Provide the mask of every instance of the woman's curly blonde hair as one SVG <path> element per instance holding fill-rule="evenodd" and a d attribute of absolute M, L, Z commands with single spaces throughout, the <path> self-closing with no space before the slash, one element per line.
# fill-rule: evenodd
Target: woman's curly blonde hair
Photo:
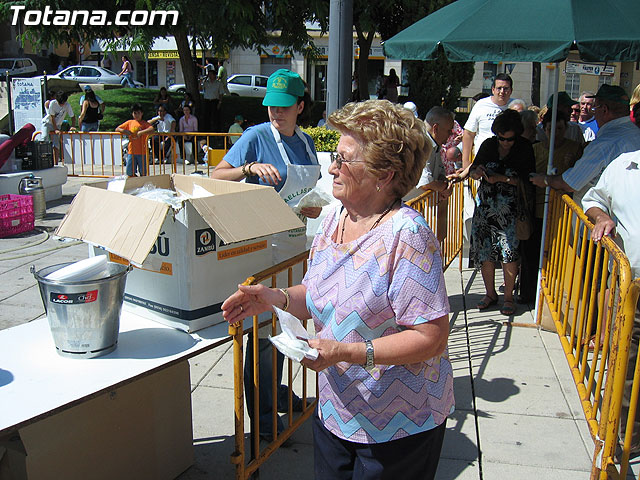
<path fill-rule="evenodd" d="M 347 134 L 355 138 L 361 146 L 365 168 L 376 177 L 381 177 L 390 170 L 394 173 L 392 187 L 395 198 L 401 198 L 417 185 L 431 150 L 431 144 L 427 140 L 426 125 L 410 111 L 402 106 L 386 100 L 367 100 L 362 102 L 349 103 L 329 116 L 328 122 L 342 134 Z"/>

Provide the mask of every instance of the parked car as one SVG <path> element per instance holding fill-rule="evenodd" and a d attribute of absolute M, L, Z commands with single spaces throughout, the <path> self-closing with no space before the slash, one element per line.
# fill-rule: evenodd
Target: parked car
<path fill-rule="evenodd" d="M 235 74 L 228 77 L 228 88 L 231 94 L 232 95 L 256 97 L 264 98 L 265 97 L 268 78 L 268 76 L 259 75 Z"/>
<path fill-rule="evenodd" d="M 74 65 L 66 68 L 56 74 L 50 77 L 76 81 L 80 83 L 99 84 L 110 84 L 117 85 L 121 83 L 123 77 L 121 77 L 114 72 L 99 66 L 83 65 Z M 133 80 L 137 87 L 144 87 L 143 83 Z"/>
<path fill-rule="evenodd" d="M 231 95 L 240 96 L 258 97 L 262 98 L 265 96 L 268 76 L 248 74 L 234 74 L 229 77 L 227 83 Z M 185 84 L 173 84 L 166 89 L 170 92 L 183 94 L 186 90 Z"/>
<path fill-rule="evenodd" d="M 29 58 L 0 58 L 0 76 L 4 77 L 4 76 L 8 70 L 10 76 L 23 76 L 30 77 L 37 73 L 37 68 L 35 63 Z"/>

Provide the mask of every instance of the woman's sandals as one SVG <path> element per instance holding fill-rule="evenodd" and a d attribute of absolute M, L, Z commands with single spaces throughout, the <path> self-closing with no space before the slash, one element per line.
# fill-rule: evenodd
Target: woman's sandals
<path fill-rule="evenodd" d="M 481 311 L 485 310 L 491 307 L 492 306 L 497 304 L 498 300 L 498 298 L 493 298 L 488 295 L 485 295 L 484 297 L 477 305 L 478 310 Z"/>

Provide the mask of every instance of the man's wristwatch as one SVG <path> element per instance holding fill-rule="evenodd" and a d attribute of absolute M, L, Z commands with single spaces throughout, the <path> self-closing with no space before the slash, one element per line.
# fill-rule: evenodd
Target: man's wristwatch
<path fill-rule="evenodd" d="M 544 181 L 545 186 L 549 186 L 548 175 L 544 175 L 543 181 Z"/>
<path fill-rule="evenodd" d="M 365 340 L 366 352 L 366 358 L 365 369 L 370 370 L 374 367 L 374 350 L 373 345 L 371 340 Z"/>

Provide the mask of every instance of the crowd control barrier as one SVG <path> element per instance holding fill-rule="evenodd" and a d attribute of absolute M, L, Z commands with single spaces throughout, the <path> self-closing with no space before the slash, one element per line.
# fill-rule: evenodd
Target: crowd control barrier
<path fill-rule="evenodd" d="M 540 294 L 537 323 L 541 323 L 544 302 L 548 308 L 567 358 L 594 444 L 591 479 L 626 478 L 632 431 L 628 428 L 623 451 L 618 446 L 621 409 L 631 334 L 640 284 L 638 280 L 633 283 L 629 260 L 609 236 L 596 243 L 591 241 L 590 236 L 593 225 L 574 201 L 568 196 L 551 191 L 545 250 L 542 267 Z M 633 365 L 635 373 L 628 426 L 632 426 L 640 382 L 639 365 Z M 615 461 L 616 453 L 622 457 L 620 464 Z"/>
<path fill-rule="evenodd" d="M 231 145 L 230 136 L 237 136 L 241 134 L 209 133 L 186 133 L 182 132 L 164 133 L 155 132 L 146 136 L 147 148 L 144 159 L 147 175 L 153 175 L 177 173 L 186 175 L 197 171 L 208 176 L 212 170 L 222 159 Z M 58 150 L 55 163 L 67 165 L 69 176 L 106 177 L 126 175 L 127 137 L 115 132 L 64 132 L 60 134 L 59 144 L 54 145 Z"/>
<path fill-rule="evenodd" d="M 269 327 L 273 336 L 276 332 L 276 319 L 274 314 L 271 319 L 261 321 L 255 316 L 251 325 L 246 328 L 239 326 L 229 326 L 229 333 L 233 338 L 234 378 L 234 395 L 235 449 L 231 457 L 232 463 L 236 465 L 236 479 L 246 479 L 258 471 L 260 467 L 313 413 L 317 404 L 317 374 L 286 359 L 287 372 L 286 383 L 289 389 L 285 430 L 272 436 L 266 444 L 260 442 L 259 409 L 260 368 L 258 350 L 258 336 L 252 334 L 260 328 Z M 446 269 L 462 251 L 462 213 L 463 183 L 457 183 L 446 205 L 448 221 L 441 244 L 443 260 L 443 269 Z M 269 286 L 280 288 L 290 286 L 300 282 L 294 280 L 296 269 L 301 269 L 304 275 L 307 267 L 308 251 L 248 278 L 243 284 L 248 285 L 263 283 Z M 251 455 L 247 455 L 245 442 L 246 430 L 245 419 L 244 338 L 246 334 L 249 338 L 246 348 L 253 348 L 253 375 L 251 379 L 253 394 L 253 406 L 251 432 L 249 443 Z M 438 219 L 438 209 L 442 204 L 437 192 L 427 191 L 406 203 L 422 213 L 435 233 Z M 302 411 L 294 413 L 291 394 L 292 390 L 302 397 L 303 405 Z M 270 387 L 273 399 L 277 397 L 276 375 L 272 375 Z M 276 432 L 277 411 L 273 408 L 272 417 L 272 431 Z M 276 350 L 272 347 L 271 368 L 275 372 L 276 360 Z M 310 393 L 308 384 L 313 381 L 314 389 Z M 294 368 L 298 368 L 299 375 L 294 376 Z"/>

